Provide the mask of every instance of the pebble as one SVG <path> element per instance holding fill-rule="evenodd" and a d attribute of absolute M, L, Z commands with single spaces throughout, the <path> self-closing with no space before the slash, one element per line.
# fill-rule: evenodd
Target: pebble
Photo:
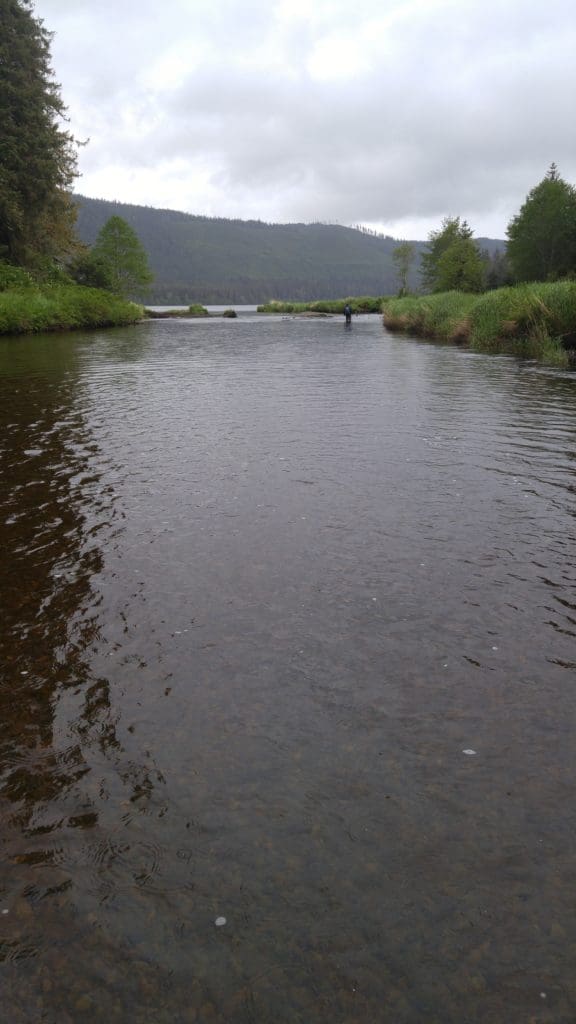
<path fill-rule="evenodd" d="M 470 756 L 476 755 L 476 751 L 470 748 L 467 748 L 462 751 L 463 754 Z"/>
<path fill-rule="evenodd" d="M 216 918 L 215 923 L 216 927 L 222 927 L 227 924 L 227 919 L 221 916 Z"/>

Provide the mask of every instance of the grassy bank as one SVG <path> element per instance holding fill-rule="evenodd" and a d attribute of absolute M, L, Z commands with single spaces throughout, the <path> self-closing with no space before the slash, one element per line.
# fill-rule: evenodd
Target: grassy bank
<path fill-rule="evenodd" d="M 339 300 L 322 300 L 307 302 L 287 302 L 276 300 L 257 306 L 258 313 L 294 314 L 310 312 L 324 313 L 343 314 L 344 308 L 349 303 L 353 313 L 357 314 L 368 313 L 377 313 L 381 312 L 385 297 L 360 296 L 362 297 L 346 298 Z"/>
<path fill-rule="evenodd" d="M 536 359 L 556 365 L 567 366 L 576 360 L 576 282 L 563 281 L 554 283 L 536 283 L 498 289 L 479 296 L 457 292 L 449 292 L 425 296 L 386 300 L 383 304 L 384 325 L 389 329 L 467 345 L 476 351 L 509 353 Z"/>
<path fill-rule="evenodd" d="M 199 304 L 194 304 L 185 309 L 178 308 L 166 309 L 161 311 L 145 308 L 143 312 L 146 318 L 155 319 L 172 319 L 177 318 L 188 319 L 198 317 L 209 317 L 209 312 L 205 307 Z"/>
<path fill-rule="evenodd" d="M 226 309 L 221 312 L 211 313 L 203 306 L 199 304 L 194 304 L 185 309 L 167 309 L 159 311 L 148 308 L 144 308 L 143 313 L 146 318 L 153 319 L 168 319 L 213 318 L 237 318 L 237 313 L 235 309 L 231 308 Z"/>
<path fill-rule="evenodd" d="M 74 285 L 63 284 L 44 287 L 31 286 L 24 288 L 9 289 L 0 292 L 0 335 L 97 328 L 133 324 L 142 317 L 142 307 L 119 298 L 106 291 Z"/>

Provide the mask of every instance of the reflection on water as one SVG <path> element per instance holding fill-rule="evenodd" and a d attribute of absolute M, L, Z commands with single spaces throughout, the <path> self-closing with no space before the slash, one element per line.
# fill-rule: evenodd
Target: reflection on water
<path fill-rule="evenodd" d="M 239 1022 L 439 1022 L 573 1022 L 576 931 L 573 902 L 575 640 L 574 482 L 576 379 L 504 358 L 483 357 L 385 336 L 377 317 L 358 319 L 347 333 L 340 321 L 262 320 L 246 315 L 235 321 L 158 322 L 102 335 L 5 341 L 0 344 L 1 711 L 0 756 L 0 995 L 7 1022 Z"/>

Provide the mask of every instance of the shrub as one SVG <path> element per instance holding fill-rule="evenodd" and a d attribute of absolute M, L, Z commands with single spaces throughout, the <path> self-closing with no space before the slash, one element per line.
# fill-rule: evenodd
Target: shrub
<path fill-rule="evenodd" d="M 29 288 L 34 287 L 34 282 L 32 276 L 25 270 L 4 261 L 0 261 L 0 292 L 15 289 Z"/>

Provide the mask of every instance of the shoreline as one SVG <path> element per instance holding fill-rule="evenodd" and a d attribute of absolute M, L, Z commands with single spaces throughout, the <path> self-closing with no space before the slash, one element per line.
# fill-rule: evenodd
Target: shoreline
<path fill-rule="evenodd" d="M 576 368 L 576 282 L 561 281 L 517 285 L 477 294 L 454 291 L 387 300 L 382 306 L 383 325 L 391 332 L 455 344 L 477 352 L 513 355 L 564 368 Z"/>

